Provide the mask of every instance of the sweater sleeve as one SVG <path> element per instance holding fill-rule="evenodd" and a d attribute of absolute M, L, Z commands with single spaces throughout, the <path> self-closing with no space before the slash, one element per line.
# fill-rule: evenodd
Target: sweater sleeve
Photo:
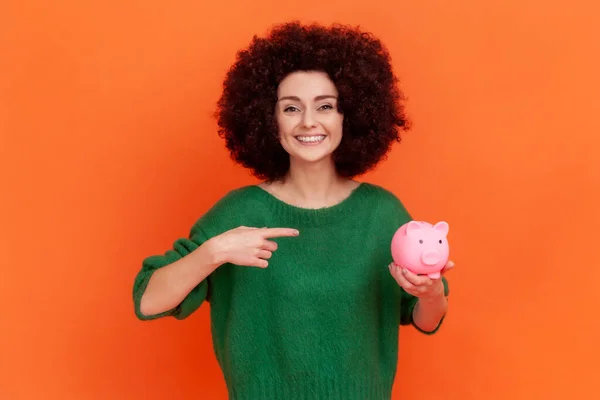
<path fill-rule="evenodd" d="M 195 250 L 206 240 L 206 235 L 205 237 L 197 222 L 191 230 L 188 238 L 181 238 L 175 241 L 171 249 L 167 250 L 164 254 L 149 256 L 142 261 L 142 265 L 134 280 L 133 291 L 134 310 L 138 319 L 143 320 L 151 320 L 167 316 L 171 316 L 181 320 L 188 317 L 201 306 L 204 301 L 207 301 L 208 293 L 208 277 L 199 283 L 184 299 L 181 303 L 172 309 L 159 314 L 147 315 L 142 314 L 140 310 L 141 298 L 145 291 L 152 274 L 157 270 L 174 262 L 186 256 Z"/>

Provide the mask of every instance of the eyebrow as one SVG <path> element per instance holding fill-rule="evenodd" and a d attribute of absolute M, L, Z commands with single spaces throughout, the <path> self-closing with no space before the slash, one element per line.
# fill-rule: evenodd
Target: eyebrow
<path fill-rule="evenodd" d="M 318 101 L 330 98 L 333 99 L 337 99 L 337 97 L 333 95 L 322 95 L 314 97 L 314 100 Z M 299 97 L 295 96 L 285 96 L 280 98 L 279 97 L 278 101 L 286 100 L 301 101 Z"/>

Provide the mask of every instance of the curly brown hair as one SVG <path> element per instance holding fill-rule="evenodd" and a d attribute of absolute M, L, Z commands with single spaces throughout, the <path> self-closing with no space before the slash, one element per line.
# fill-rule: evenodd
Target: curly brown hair
<path fill-rule="evenodd" d="M 337 88 L 339 95 L 338 109 L 344 116 L 342 141 L 332 155 L 338 174 L 352 178 L 371 170 L 389 151 L 393 142 L 401 140 L 399 129 L 408 130 L 408 122 L 401 102 L 404 98 L 392 69 L 389 52 L 381 42 L 371 34 L 352 27 L 336 24 L 326 27 L 317 24 L 305 25 L 294 21 L 273 27 L 265 38 L 255 36 L 248 47 L 239 52 L 224 81 L 222 95 L 218 101 L 216 115 L 219 135 L 224 138 L 232 159 L 250 170 L 258 178 L 273 181 L 284 177 L 288 171 L 290 163 L 289 156 L 280 143 L 275 114 L 278 84 L 289 74 L 296 71 L 319 71 L 327 73 Z"/>

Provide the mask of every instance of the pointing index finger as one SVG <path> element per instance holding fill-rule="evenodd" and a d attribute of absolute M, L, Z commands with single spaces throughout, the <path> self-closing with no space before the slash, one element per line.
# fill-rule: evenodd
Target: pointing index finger
<path fill-rule="evenodd" d="M 296 229 L 288 228 L 263 228 L 262 236 L 265 238 L 285 237 L 294 236 L 298 236 L 300 232 Z"/>

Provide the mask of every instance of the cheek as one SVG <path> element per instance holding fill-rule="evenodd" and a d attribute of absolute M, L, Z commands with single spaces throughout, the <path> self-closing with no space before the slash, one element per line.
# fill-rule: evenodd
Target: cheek
<path fill-rule="evenodd" d="M 331 133 L 341 137 L 343 129 L 343 117 L 338 115 L 335 116 L 335 117 L 328 121 L 327 126 L 327 127 L 330 132 Z"/>
<path fill-rule="evenodd" d="M 279 136 L 280 138 L 292 134 L 295 124 L 295 123 L 292 118 L 286 117 L 284 118 L 277 118 L 277 124 L 279 132 Z"/>

